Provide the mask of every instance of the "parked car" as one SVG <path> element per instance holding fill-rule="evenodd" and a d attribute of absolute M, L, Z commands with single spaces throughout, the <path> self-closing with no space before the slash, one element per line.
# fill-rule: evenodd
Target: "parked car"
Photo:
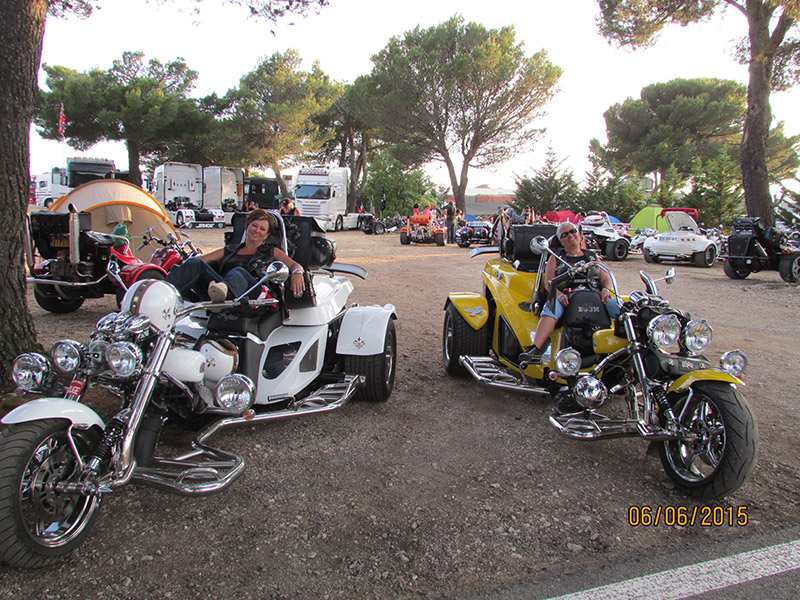
<path fill-rule="evenodd" d="M 695 220 L 687 212 L 675 211 L 664 214 L 669 226 L 669 231 L 658 234 L 645 240 L 642 251 L 646 262 L 655 263 L 665 260 L 677 260 L 692 261 L 698 266 L 708 268 L 714 265 L 720 253 L 717 241 L 707 236 L 698 226 Z"/>
<path fill-rule="evenodd" d="M 764 270 L 778 270 L 783 280 L 787 282 L 800 282 L 800 247 L 788 231 L 777 227 L 766 227 L 760 217 L 741 217 L 734 220 L 731 234 L 728 238 L 728 249 L 724 257 L 723 267 L 727 276 L 733 279 L 744 279 L 752 273 Z"/>

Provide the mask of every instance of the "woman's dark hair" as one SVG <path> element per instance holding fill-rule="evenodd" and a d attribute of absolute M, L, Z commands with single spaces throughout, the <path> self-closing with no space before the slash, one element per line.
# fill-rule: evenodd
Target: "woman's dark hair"
<path fill-rule="evenodd" d="M 246 218 L 245 224 L 245 228 L 249 227 L 252 222 L 258 220 L 265 220 L 269 222 L 270 230 L 273 226 L 272 216 L 268 213 L 264 209 L 258 208 L 249 212 Z"/>

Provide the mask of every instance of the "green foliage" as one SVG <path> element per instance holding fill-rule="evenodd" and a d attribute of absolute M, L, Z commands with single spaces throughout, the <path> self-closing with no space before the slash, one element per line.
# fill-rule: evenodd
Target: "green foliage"
<path fill-rule="evenodd" d="M 224 123 L 229 154 L 238 153 L 236 163 L 272 168 L 278 175 L 283 167 L 290 166 L 293 158 L 319 149 L 319 128 L 312 118 L 327 110 L 343 92 L 343 86 L 332 82 L 321 70 L 318 63 L 314 63 L 310 72 L 300 70 L 301 59 L 296 50 L 289 50 L 285 53 L 276 53 L 259 63 L 254 70 L 242 77 L 238 88 L 230 91 L 228 96 L 231 106 L 229 121 Z"/>
<path fill-rule="evenodd" d="M 735 216 L 742 214 L 744 202 L 741 185 L 741 175 L 737 164 L 728 155 L 724 154 L 717 159 L 709 161 L 703 166 L 698 168 L 693 178 L 693 186 L 690 192 L 683 198 L 682 206 L 697 208 L 699 217 L 698 222 L 710 227 L 717 226 L 730 227 Z"/>
<path fill-rule="evenodd" d="M 365 190 L 362 199 L 367 211 L 371 202 L 374 204 L 375 211 L 379 213 L 382 194 L 386 194 L 386 208 L 383 212 L 384 217 L 396 214 L 405 215 L 410 215 L 414 204 L 437 206 L 438 191 L 435 185 L 422 170 L 407 168 L 388 151 L 382 151 L 373 155 Z"/>
<path fill-rule="evenodd" d="M 598 22 L 602 35 L 622 46 L 643 46 L 650 45 L 665 26 L 672 24 L 686 25 L 693 22 L 697 22 L 709 17 L 720 4 L 725 4 L 720 0 L 598 0 L 601 13 Z"/>
<path fill-rule="evenodd" d="M 517 178 L 516 202 L 512 204 L 519 213 L 527 205 L 534 210 L 537 216 L 553 210 L 567 210 L 575 206 L 578 195 L 578 186 L 570 169 L 562 169 L 563 160 L 559 161 L 552 149 L 549 148 L 544 166 L 540 169 L 534 172 L 533 177 Z"/>
<path fill-rule="evenodd" d="M 202 131 L 211 121 L 187 95 L 198 75 L 180 59 L 164 64 L 152 58 L 146 65 L 142 52 L 125 52 L 120 60 L 115 60 L 112 67 L 106 71 L 97 69 L 82 73 L 60 66 L 43 65 L 47 78 L 48 91 L 41 91 L 34 121 L 43 137 L 51 139 L 59 139 L 58 124 L 60 108 L 63 104 L 66 121 L 65 138 L 67 143 L 76 149 L 85 150 L 101 140 L 113 140 L 124 141 L 128 147 L 131 173 L 139 174 L 139 156 L 156 152 L 165 142 L 177 140 Z"/>
<path fill-rule="evenodd" d="M 674 190 L 664 189 L 664 179 L 671 170 L 670 185 L 679 187 L 706 161 L 716 159 L 740 138 L 746 103 L 746 89 L 735 81 L 702 78 L 689 80 L 679 79 L 664 83 L 653 84 L 642 89 L 640 99 L 628 98 L 624 103 L 612 105 L 604 114 L 609 144 L 604 148 L 595 146 L 604 165 L 616 167 L 622 173 L 656 173 L 658 190 L 670 193 Z"/>
<path fill-rule="evenodd" d="M 392 39 L 386 47 L 373 57 L 372 88 L 380 128 L 379 137 L 388 143 L 401 145 L 419 161 L 433 158 L 446 164 L 458 206 L 463 208 L 468 169 L 472 166 L 484 167 L 504 161 L 529 147 L 537 132 L 530 125 L 554 93 L 554 88 L 562 70 L 551 64 L 543 51 L 526 58 L 521 44 L 516 44 L 513 26 L 491 31 L 476 23 L 465 23 L 462 17 L 455 16 L 449 20 L 429 29 L 416 28 Z M 462 161 L 460 167 L 454 163 L 457 157 Z"/>
<path fill-rule="evenodd" d="M 647 205 L 647 197 L 641 181 L 636 176 L 615 176 L 604 173 L 600 167 L 596 165 L 591 172 L 587 174 L 587 182 L 585 187 L 581 189 L 576 198 L 574 205 L 567 207 L 574 212 L 582 211 L 587 212 L 592 210 L 603 211 L 618 218 L 624 222 L 630 221 L 640 209 Z"/>

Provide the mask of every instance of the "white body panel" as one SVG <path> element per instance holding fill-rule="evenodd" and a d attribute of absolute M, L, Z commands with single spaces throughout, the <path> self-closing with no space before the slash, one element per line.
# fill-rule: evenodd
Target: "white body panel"
<path fill-rule="evenodd" d="M 87 427 L 96 426 L 104 428 L 104 422 L 93 410 L 84 404 L 63 398 L 40 398 L 26 403 L 16 408 L 3 417 L 0 422 L 7 425 L 53 418 L 67 419 L 74 424 Z"/>
<path fill-rule="evenodd" d="M 681 212 L 669 212 L 665 217 L 670 227 L 670 231 L 658 234 L 645 240 L 642 247 L 658 258 L 677 259 L 690 259 L 696 252 L 703 252 L 711 245 L 715 246 L 717 253 L 719 249 L 716 243 L 701 232 L 693 218 L 688 214 Z"/>
<path fill-rule="evenodd" d="M 212 166 L 203 168 L 203 207 L 207 209 L 218 209 L 225 212 L 225 224 L 230 225 L 233 213 L 243 209 L 244 173 L 242 169 L 217 166 Z"/>
<path fill-rule="evenodd" d="M 335 318 L 345 305 L 348 298 L 354 287 L 348 278 L 341 276 L 332 277 L 324 275 L 315 275 L 313 280 L 314 290 L 316 294 L 316 306 L 305 308 L 294 308 L 289 311 L 289 317 L 284 321 L 284 325 L 301 326 L 313 326 L 327 324 Z"/>
<path fill-rule="evenodd" d="M 151 193 L 162 205 L 169 212 L 173 212 L 182 207 L 197 208 L 202 207 L 203 193 L 203 171 L 201 165 L 189 163 L 168 162 L 158 166 L 154 170 Z"/>
<path fill-rule="evenodd" d="M 348 309 L 344 316 L 340 329 L 336 350 L 337 354 L 370 356 L 383 352 L 385 332 L 389 319 L 396 318 L 395 306 L 388 304 L 383 306 L 361 306 Z"/>
<path fill-rule="evenodd" d="M 169 352 L 165 360 L 163 371 L 178 380 L 184 382 L 198 382 L 203 381 L 206 364 L 206 359 L 205 355 L 198 351 L 182 348 L 173 348 Z"/>

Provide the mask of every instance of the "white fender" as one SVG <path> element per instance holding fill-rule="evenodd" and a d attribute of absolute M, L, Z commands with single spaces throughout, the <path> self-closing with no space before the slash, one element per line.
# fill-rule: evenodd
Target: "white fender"
<path fill-rule="evenodd" d="M 105 428 L 104 422 L 92 409 L 81 403 L 62 398 L 40 398 L 21 405 L 11 411 L 2 418 L 1 423 L 8 425 L 53 418 L 66 419 L 74 424 L 88 427 L 95 426 Z"/>
<path fill-rule="evenodd" d="M 338 355 L 360 355 L 367 356 L 383 353 L 385 334 L 389 319 L 397 319 L 394 305 L 388 304 L 383 306 L 359 306 L 348 309 L 343 317 L 337 342 L 336 351 Z"/>

